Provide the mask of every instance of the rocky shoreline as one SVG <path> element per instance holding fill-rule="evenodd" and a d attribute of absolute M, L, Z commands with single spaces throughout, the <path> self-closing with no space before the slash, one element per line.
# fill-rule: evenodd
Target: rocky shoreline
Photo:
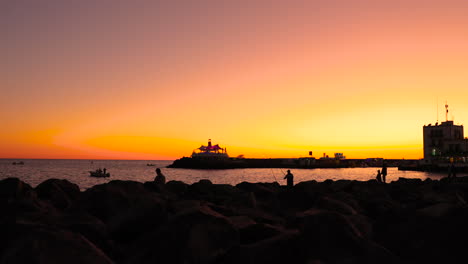
<path fill-rule="evenodd" d="M 314 181 L 302 182 L 289 189 L 276 183 L 240 183 L 235 186 L 212 183 L 206 179 L 190 185 L 177 181 L 170 181 L 163 186 L 152 182 L 112 181 L 80 192 L 79 186 L 66 180 L 50 179 L 41 183 L 35 188 L 16 178 L 0 180 L 1 226 L 0 263 L 233 263 L 465 263 L 468 258 L 465 251 L 465 244 L 468 239 L 468 177 L 454 179 L 426 180 L 401 178 L 386 185 L 373 180 L 363 182 L 346 180 L 318 182 Z"/>

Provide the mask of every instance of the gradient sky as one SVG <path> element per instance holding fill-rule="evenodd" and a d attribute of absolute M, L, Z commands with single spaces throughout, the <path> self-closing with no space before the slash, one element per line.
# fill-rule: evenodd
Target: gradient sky
<path fill-rule="evenodd" d="M 449 118 L 460 124 L 468 124 L 468 1 L 354 1 L 350 0 L 298 1 L 251 0 L 221 1 L 194 1 L 40 0 L 8 0 L 0 2 L 0 90 L 0 158 L 161 159 L 174 159 L 191 154 L 192 150 L 211 139 L 227 149 L 230 156 L 263 157 L 306 157 L 310 149 L 316 157 L 342 151 L 349 158 L 422 158 L 422 125 L 445 120 L 445 101 L 449 104 Z"/>

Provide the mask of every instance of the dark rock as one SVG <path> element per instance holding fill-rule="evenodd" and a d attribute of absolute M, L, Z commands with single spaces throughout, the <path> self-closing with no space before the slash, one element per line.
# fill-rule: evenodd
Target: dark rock
<path fill-rule="evenodd" d="M 201 207 L 202 203 L 198 200 L 177 200 L 175 201 L 171 201 L 168 205 L 168 206 L 167 210 L 173 214 L 178 214 L 178 213 L 190 210 L 195 210 Z"/>
<path fill-rule="evenodd" d="M 244 215 L 249 217 L 258 223 L 268 224 L 276 226 L 281 226 L 285 225 L 286 221 L 284 218 L 278 215 L 268 211 L 257 208 L 244 207 L 242 208 L 238 208 L 237 213 L 241 215 Z"/>
<path fill-rule="evenodd" d="M 436 218 L 447 216 L 449 213 L 456 209 L 456 205 L 452 203 L 437 203 L 420 209 L 415 212 L 424 216 Z"/>
<path fill-rule="evenodd" d="M 292 192 L 286 193 L 287 197 L 284 197 L 283 193 L 281 200 L 285 200 L 285 198 L 290 201 L 291 206 L 293 206 L 299 210 L 304 210 L 313 207 L 317 199 L 322 196 L 326 194 L 331 193 L 331 187 L 327 184 L 323 184 L 319 183 L 314 180 L 310 181 L 301 182 L 295 185 Z"/>
<path fill-rule="evenodd" d="M 239 244 L 239 236 L 237 231 L 229 220 L 229 219 L 217 213 L 206 206 L 202 206 L 187 209 L 170 218 L 167 224 L 160 227 L 160 229 L 149 234 L 141 238 L 132 248 L 132 253 L 127 262 L 128 263 L 215 263 L 220 259 L 223 258 L 226 253 Z M 150 248 L 146 245 L 152 245 Z"/>
<path fill-rule="evenodd" d="M 72 201 L 76 199 L 80 195 L 80 191 L 79 186 L 70 182 L 66 180 L 52 179 L 48 179 L 38 185 L 35 189 L 39 198 L 48 201 L 57 208 L 62 210 L 67 208 L 71 206 Z"/>
<path fill-rule="evenodd" d="M 230 222 L 232 223 L 234 227 L 238 230 L 244 229 L 248 227 L 256 224 L 256 222 L 249 217 L 242 215 L 238 216 L 233 216 L 229 217 Z"/>
<path fill-rule="evenodd" d="M 102 250 L 109 256 L 112 258 L 119 258 L 121 257 L 115 248 L 114 244 L 110 237 L 110 233 L 108 227 L 99 219 L 85 212 L 70 212 L 72 213 L 67 213 L 62 216 L 59 223 L 63 227 L 67 230 L 80 234 Z"/>
<path fill-rule="evenodd" d="M 225 263 L 232 264 L 236 263 L 257 264 L 286 263 L 305 263 L 306 255 L 298 249 L 300 249 L 299 231 L 295 230 L 287 230 L 274 236 L 259 241 L 255 243 L 246 244 L 234 249 L 226 255 L 224 259 L 220 263 Z"/>
<path fill-rule="evenodd" d="M 181 181 L 170 181 L 166 183 L 166 186 L 167 190 L 175 194 L 180 196 L 184 194 L 187 190 L 189 185 Z"/>
<path fill-rule="evenodd" d="M 277 183 L 255 183 L 243 182 L 236 185 L 237 188 L 244 191 L 248 193 L 252 192 L 255 196 L 257 198 L 269 198 L 276 195 L 280 190 L 280 185 Z"/>
<path fill-rule="evenodd" d="M 54 207 L 49 204 L 38 199 L 36 193 L 32 187 L 16 178 L 8 178 L 0 181 L 0 210 L 3 214 L 0 214 L 0 219 L 11 221 L 14 221 L 18 219 L 30 219 L 27 221 L 32 221 L 41 220 L 45 218 L 50 218 L 55 217 L 57 213 Z"/>
<path fill-rule="evenodd" d="M 33 264 L 64 263 L 114 263 L 111 259 L 106 256 L 103 252 L 81 235 L 67 231 L 59 230 L 53 230 L 45 228 L 40 228 L 19 236 L 10 243 L 1 256 L 0 263 L 29 263 Z"/>
<path fill-rule="evenodd" d="M 395 181 L 391 183 L 398 184 L 421 184 L 422 182 L 422 180 L 418 178 L 407 178 L 399 177 L 399 178 L 395 183 Z"/>
<path fill-rule="evenodd" d="M 78 200 L 74 203 L 73 210 L 83 210 L 103 221 L 108 227 L 113 237 L 117 240 L 126 243 L 136 238 L 142 233 L 155 228 L 166 220 L 166 205 L 164 200 L 157 194 L 146 189 L 142 183 L 130 181 L 111 181 L 109 183 L 95 186 L 83 192 Z"/>
<path fill-rule="evenodd" d="M 352 256 L 361 250 L 363 236 L 359 230 L 355 227 L 349 219 L 339 213 L 316 209 L 311 209 L 298 215 L 298 222 L 300 229 L 305 241 L 312 250 L 313 256 L 317 256 L 320 260 L 330 255 L 348 256 Z"/>
<path fill-rule="evenodd" d="M 206 180 L 204 181 L 202 180 L 189 186 L 186 191 L 184 197 L 191 199 L 203 200 L 219 205 L 244 205 L 247 200 L 246 194 L 237 188 L 227 184 L 213 184 Z"/>
<path fill-rule="evenodd" d="M 33 188 L 29 184 L 25 183 L 17 178 L 8 178 L 0 181 L 0 200 L 2 204 L 6 204 L 10 201 L 14 200 L 27 199 L 36 199 L 37 195 Z"/>
<path fill-rule="evenodd" d="M 327 210 L 336 212 L 347 215 L 353 215 L 357 214 L 356 210 L 347 204 L 341 201 L 336 200 L 329 197 L 323 196 L 325 197 L 320 197 L 317 201 L 317 207 Z"/>
<path fill-rule="evenodd" d="M 280 234 L 283 230 L 281 227 L 268 224 L 255 223 L 257 224 L 250 225 L 240 229 L 239 231 L 240 237 L 240 241 L 241 245 L 250 244 L 263 240 L 273 237 Z"/>
<path fill-rule="evenodd" d="M 399 263 L 398 258 L 388 250 L 372 241 L 356 227 L 348 217 L 335 212 L 315 209 L 311 209 L 298 215 L 299 226 L 301 231 L 303 248 L 302 250 L 308 252 L 310 259 L 319 259 L 323 260 L 327 263 Z"/>

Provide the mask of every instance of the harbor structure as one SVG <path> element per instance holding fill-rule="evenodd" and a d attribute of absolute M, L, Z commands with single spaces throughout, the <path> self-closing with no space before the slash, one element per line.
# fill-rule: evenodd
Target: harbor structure
<path fill-rule="evenodd" d="M 197 159 L 211 159 L 215 160 L 224 159 L 228 159 L 229 157 L 226 148 L 223 148 L 218 145 L 220 144 L 212 145 L 211 139 L 209 139 L 207 145 L 202 145 L 198 148 L 193 151 L 191 157 Z"/>

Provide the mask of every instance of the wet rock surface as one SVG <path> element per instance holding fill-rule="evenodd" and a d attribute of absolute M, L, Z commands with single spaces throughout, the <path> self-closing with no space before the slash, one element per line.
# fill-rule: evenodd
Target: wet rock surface
<path fill-rule="evenodd" d="M 468 259 L 464 251 L 468 235 L 468 178 L 461 177 L 453 179 L 427 180 L 401 179 L 385 184 L 372 180 L 365 182 L 343 180 L 319 182 L 314 181 L 302 182 L 290 189 L 275 183 L 241 183 L 235 186 L 213 183 L 205 179 L 190 185 L 171 180 L 162 186 L 152 182 L 112 181 L 81 192 L 77 185 L 66 180 L 48 179 L 34 188 L 16 178 L 0 180 L 0 263 L 379 263 L 466 263 Z"/>

